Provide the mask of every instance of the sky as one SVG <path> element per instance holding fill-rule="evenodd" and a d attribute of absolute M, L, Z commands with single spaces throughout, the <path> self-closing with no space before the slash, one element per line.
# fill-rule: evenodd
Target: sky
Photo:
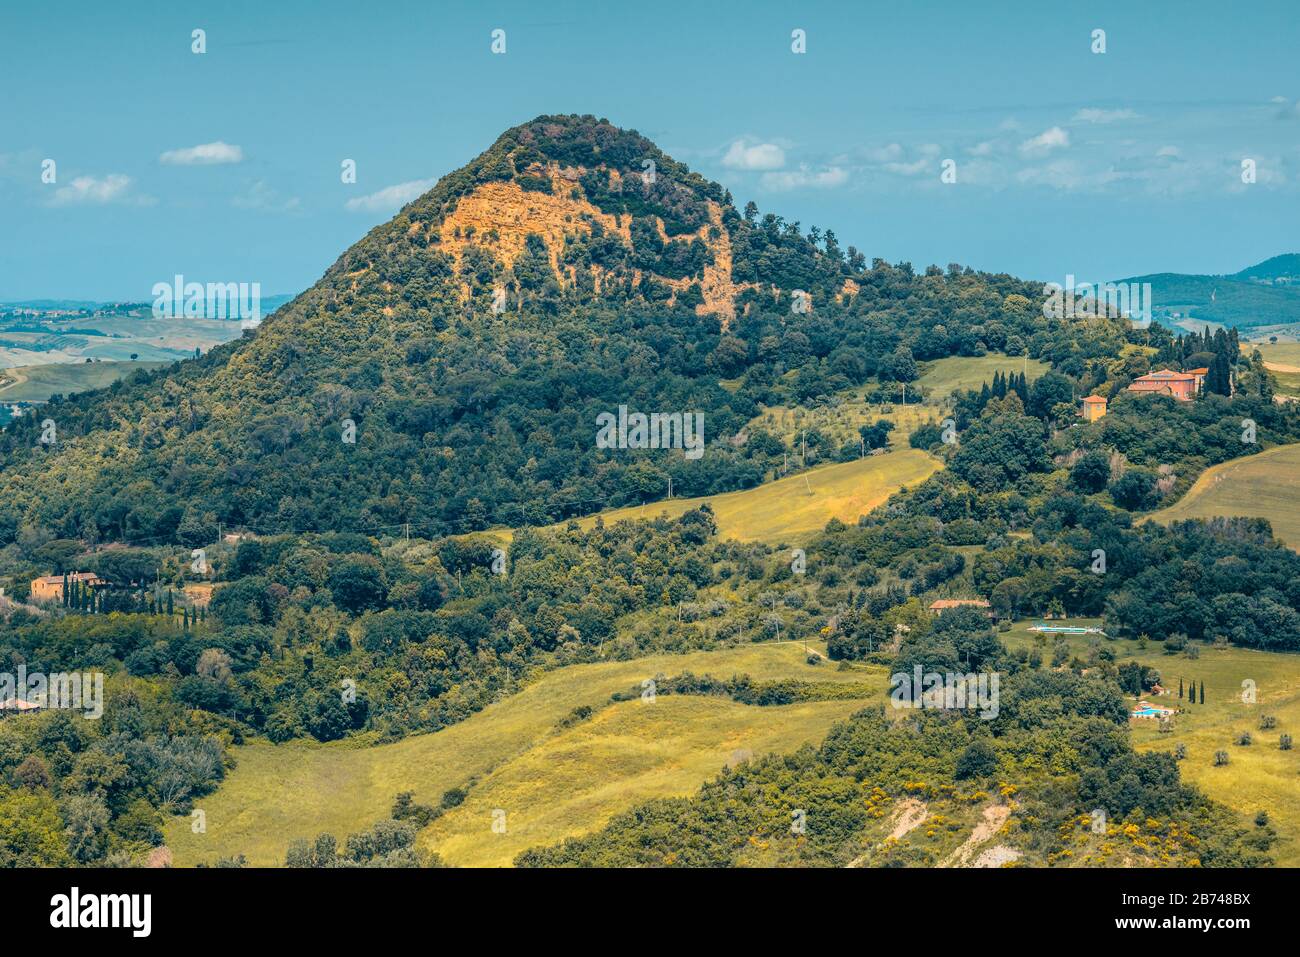
<path fill-rule="evenodd" d="M 1115 279 L 1156 272 L 1230 273 L 1279 253 L 1300 251 L 1300 22 L 1293 1 L 1195 2 L 730 2 L 579 3 L 575 2 L 161 2 L 0 4 L 0 300 L 43 298 L 150 301 L 152 286 L 179 274 L 198 282 L 259 282 L 263 295 L 298 292 L 315 282 L 346 248 L 442 176 L 469 162 L 508 128 L 545 113 L 590 113 L 646 135 L 672 156 L 768 212 L 834 233 L 869 256 L 917 265 L 957 263 L 1047 281 Z M 343 161 L 356 164 L 356 183 L 342 182 Z M 505 53 L 492 52 L 494 30 L 505 30 Z M 192 50 L 201 28 L 206 52 Z"/>

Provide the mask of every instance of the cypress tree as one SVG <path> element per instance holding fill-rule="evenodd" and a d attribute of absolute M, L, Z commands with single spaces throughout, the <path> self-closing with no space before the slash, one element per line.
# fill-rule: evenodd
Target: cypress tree
<path fill-rule="evenodd" d="M 1184 688 L 1183 679 L 1180 677 L 1178 693 L 1178 696 L 1180 700 L 1184 698 Z"/>
<path fill-rule="evenodd" d="M 1205 702 L 1205 692 L 1203 679 L 1200 683 L 1200 694 L 1199 703 L 1203 705 Z"/>
<path fill-rule="evenodd" d="M 167 594 L 166 605 L 167 615 L 170 617 L 174 616 L 174 608 L 173 595 L 171 590 L 169 587 Z"/>
<path fill-rule="evenodd" d="M 66 571 L 63 574 L 62 591 L 61 595 L 62 605 L 66 608 L 69 603 L 69 577 Z"/>
<path fill-rule="evenodd" d="M 1227 358 L 1219 352 L 1211 363 L 1204 384 L 1204 391 L 1227 396 L 1231 393 L 1231 374 Z"/>

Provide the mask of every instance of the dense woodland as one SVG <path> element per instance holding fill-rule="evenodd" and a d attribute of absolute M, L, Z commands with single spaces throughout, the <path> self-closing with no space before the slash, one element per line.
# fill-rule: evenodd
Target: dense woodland
<path fill-rule="evenodd" d="M 1043 320 L 1034 284 L 953 266 L 919 273 L 841 249 L 832 234 L 732 206 L 721 188 L 689 173 L 640 136 L 585 118 L 543 118 L 506 133 L 492 148 L 349 249 L 318 283 L 244 339 L 157 373 L 142 372 L 99 393 L 52 402 L 42 411 L 57 424 L 58 443 L 41 444 L 39 419 L 23 419 L 0 435 L 5 494 L 0 505 L 0 541 L 13 541 L 26 523 L 48 527 L 55 536 L 197 545 L 213 539 L 219 524 L 263 532 L 364 530 L 408 522 L 427 535 L 550 522 L 611 505 L 655 500 L 667 492 L 694 495 L 753 486 L 770 474 L 783 451 L 772 437 L 741 431 L 778 388 L 802 400 L 869 383 L 915 380 L 918 360 L 1021 349 L 1075 371 L 1123 343 L 1118 325 Z M 451 258 L 427 238 L 468 188 L 495 180 L 520 178 L 539 163 L 587 163 L 633 176 L 645 157 L 658 163 L 654 188 L 627 185 L 616 197 L 570 188 L 594 203 L 633 217 L 632 242 L 575 228 L 564 252 L 576 281 L 560 286 L 537 236 L 508 271 L 485 240 L 471 245 L 456 276 Z M 699 293 L 662 297 L 654 278 L 703 268 L 695 260 L 658 267 L 642 258 L 640 216 L 699 224 L 709 202 L 721 203 L 737 281 L 736 319 L 725 332 L 717 316 L 695 314 Z M 594 449 L 595 416 L 622 403 L 638 409 L 704 412 L 708 454 L 695 462 Z M 792 289 L 806 290 L 815 306 L 804 314 L 790 310 Z M 492 312 L 492 291 L 503 283 L 510 293 L 507 313 Z M 356 444 L 341 441 L 344 419 L 356 423 Z M 602 278 L 599 295 L 589 283 L 596 266 Z M 662 268 L 634 283 L 635 269 Z M 733 392 L 719 379 L 740 381 Z"/>
<path fill-rule="evenodd" d="M 1059 827 L 1102 795 L 1119 816 L 1152 815 L 1199 840 L 1197 852 L 1175 840 L 1159 863 L 1255 863 L 1270 843 L 1180 783 L 1173 758 L 1131 752 L 1121 691 L 1133 669 L 1097 646 L 1088 660 L 1007 651 L 982 615 L 928 615 L 934 597 L 982 595 L 1002 618 L 1051 614 L 1102 616 L 1111 635 L 1144 636 L 1173 650 L 1217 640 L 1260 649 L 1300 651 L 1300 561 L 1259 519 L 1139 525 L 1141 515 L 1175 500 L 1207 465 L 1300 439 L 1300 416 L 1272 400 L 1268 372 L 1229 335 L 1181 337 L 1114 318 L 1046 320 L 1035 284 L 955 267 L 917 272 L 840 249 L 833 234 L 732 208 L 728 197 L 636 135 L 587 118 L 551 117 L 520 127 L 348 251 L 318 284 L 239 344 L 48 407 L 61 439 L 42 447 L 34 420 L 20 419 L 1 434 L 0 574 L 20 601 L 32 576 L 94 570 L 108 586 L 42 610 L 13 605 L 0 628 L 0 670 L 106 672 L 107 713 L 96 723 L 56 711 L 0 721 L 0 864 L 142 863 L 159 849 L 162 821 L 217 786 L 246 738 L 384 741 L 445 728 L 562 664 L 803 636 L 826 638 L 831 659 L 938 671 L 993 668 L 1009 676 L 1001 722 L 925 715 L 919 736 L 866 712 L 835 731 L 824 747 L 731 770 L 695 798 L 643 807 L 591 838 L 523 856 L 521 863 L 732 863 L 747 860 L 749 837 L 770 836 L 783 862 L 838 863 L 856 850 L 864 824 L 848 800 L 866 786 L 899 797 L 908 783 L 978 790 L 1012 778 L 1024 786 L 1041 826 L 1023 840 L 1049 863 Z M 908 437 L 948 466 L 852 525 L 833 520 L 807 548 L 807 574 L 793 572 L 789 547 L 721 541 L 708 506 L 668 519 L 581 528 L 568 517 L 624 503 L 749 487 L 771 477 L 793 440 L 749 425 L 765 404 L 809 404 L 917 380 L 927 360 L 989 351 L 1025 354 L 1051 366 L 1038 380 L 1002 376 L 954 399 L 955 442 L 928 425 Z M 537 243 L 507 272 L 484 245 L 453 276 L 448 257 L 422 238 L 473 184 L 505 180 L 545 192 L 549 162 L 587 170 L 572 187 L 601 210 L 631 216 L 631 247 L 612 234 L 575 232 L 565 247 L 569 265 L 602 268 L 601 294 L 581 281 L 561 286 Z M 593 448 L 595 414 L 619 405 L 705 411 L 708 452 L 701 458 Z M 420 866 L 438 862 L 416 851 L 412 835 L 430 818 L 406 801 L 372 831 L 294 844 L 295 866 Z M 656 279 L 698 278 L 710 252 L 704 243 L 674 241 L 709 222 L 709 202 L 721 205 L 738 281 L 751 282 L 728 329 Z M 806 689 L 677 675 L 664 693 L 721 694 L 758 706 L 799 699 Z M 1196 402 L 1124 392 L 1134 377 L 1163 366 L 1214 370 Z M 817 807 L 806 843 L 781 845 L 789 805 Z M 654 189 L 614 190 L 609 169 L 631 176 L 646 157 L 658 164 Z M 1094 392 L 1111 398 L 1109 415 L 1089 424 L 1076 419 L 1077 399 Z M 807 289 L 815 308 L 795 314 L 778 290 Z M 512 310 L 494 315 L 490 293 L 499 281 L 511 288 Z M 508 550 L 478 532 L 496 524 L 516 528 Z M 865 447 L 883 447 L 889 428 L 864 430 Z M 339 441 L 342 419 L 357 422 L 356 445 Z M 208 568 L 194 572 L 190 548 L 204 548 Z M 247 533 L 233 545 L 218 539 L 219 527 Z M 192 592 L 197 583 L 215 585 L 209 602 Z M 644 225 L 659 216 L 670 241 Z"/>

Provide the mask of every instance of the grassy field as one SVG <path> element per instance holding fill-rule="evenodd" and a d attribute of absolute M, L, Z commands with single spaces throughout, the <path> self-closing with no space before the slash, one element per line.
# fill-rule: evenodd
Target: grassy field
<path fill-rule="evenodd" d="M 798 543 L 818 533 L 832 517 L 852 524 L 901 488 L 919 483 L 941 468 L 941 462 L 924 452 L 909 448 L 896 448 L 882 454 L 815 468 L 749 489 L 710 496 L 670 499 L 595 513 L 577 519 L 579 526 L 589 530 L 599 516 L 607 525 L 626 520 L 653 519 L 662 515 L 672 519 L 707 502 L 716 514 L 719 537 L 745 541 L 761 541 L 773 544 Z M 512 529 L 496 528 L 473 534 L 508 546 L 513 537 Z"/>
<path fill-rule="evenodd" d="M 653 518 L 664 513 L 673 518 L 708 501 L 716 514 L 720 537 L 777 544 L 804 540 L 821 530 L 832 517 L 851 523 L 878 506 L 899 488 L 919 483 L 941 467 L 940 462 L 923 451 L 906 448 L 847 462 L 830 465 L 769 482 L 752 489 L 704 497 L 663 501 L 598 513 L 607 524 L 626 519 Z M 595 523 L 595 515 L 579 519 L 579 525 L 587 529 Z"/>
<path fill-rule="evenodd" d="M 1171 695 L 1145 699 L 1165 708 L 1185 705 L 1177 698 L 1178 680 L 1205 684 L 1206 705 L 1195 704 L 1174 719 L 1174 731 L 1161 734 L 1155 721 L 1132 720 L 1134 744 L 1140 750 L 1172 750 L 1180 743 L 1187 747 L 1187 756 L 1179 765 L 1184 778 L 1200 787 L 1206 794 L 1252 819 L 1259 810 L 1266 811 L 1283 839 L 1274 849 L 1274 857 L 1281 866 L 1300 866 L 1300 750 L 1281 751 L 1278 746 L 1280 733 L 1300 734 L 1300 656 L 1235 648 L 1200 647 L 1199 659 L 1163 654 L 1161 643 L 1151 641 L 1144 651 L 1135 640 L 1097 640 L 1115 652 L 1118 661 L 1137 660 L 1158 670 Z M 1033 645 L 1036 637 L 1026 629 L 1031 622 L 1022 622 L 1001 637 L 1010 647 Z M 1254 681 L 1257 699 L 1255 705 L 1242 702 L 1243 681 Z M 1257 723 L 1262 712 L 1277 716 L 1277 729 L 1260 731 Z M 1069 638 L 1070 647 L 1086 660 L 1089 638 Z M 1230 764 L 1215 768 L 1213 755 L 1220 749 L 1229 752 Z M 1254 736 L 1251 746 L 1235 745 L 1236 736 L 1246 730 Z M 1053 637 L 1039 646 L 1050 661 Z M 1072 621 L 1068 624 L 1097 624 L 1093 621 Z"/>
<path fill-rule="evenodd" d="M 238 765 L 218 791 L 196 803 L 206 813 L 206 834 L 192 834 L 189 817 L 173 819 L 165 831 L 177 865 L 185 866 L 241 853 L 254 865 L 280 865 L 290 839 L 330 832 L 340 840 L 388 816 L 396 793 L 411 789 L 418 803 L 437 803 L 444 791 L 475 781 L 468 800 L 421 836 L 452 864 L 506 864 L 523 848 L 594 830 L 617 812 L 650 797 L 689 793 L 741 753 L 788 752 L 823 737 L 831 724 L 863 706 L 861 699 L 762 708 L 739 705 L 727 699 L 660 696 L 654 704 L 609 702 L 612 693 L 638 687 L 644 678 L 688 671 L 725 677 L 744 672 L 761 681 L 792 676 L 826 682 L 859 682 L 878 674 L 884 695 L 883 672 L 809 666 L 801 643 L 780 643 L 562 668 L 546 675 L 522 691 L 445 730 L 371 748 L 360 742 L 269 744 L 261 741 L 236 749 Z M 556 724 L 582 704 L 596 711 L 589 720 L 561 730 Z M 492 832 L 492 810 L 505 810 L 507 834 Z"/>
<path fill-rule="evenodd" d="M 420 836 L 422 845 L 440 853 L 445 861 L 456 866 L 508 866 L 520 851 L 596 830 L 617 813 L 649 799 L 690 794 L 732 760 L 770 752 L 787 753 L 806 742 L 818 744 L 833 724 L 864 706 L 864 700 L 814 702 L 778 707 L 754 707 L 714 698 L 666 696 L 649 705 L 636 700 L 610 705 L 587 721 L 541 743 L 491 772 L 471 793 L 466 802 L 437 821 Z M 494 813 L 504 813 L 505 833 L 493 832 Z"/>
<path fill-rule="evenodd" d="M 592 831 L 621 811 L 650 798 L 691 793 L 728 763 L 769 752 L 787 752 L 821 739 L 834 722 L 885 696 L 884 668 L 837 669 L 807 665 L 802 643 L 780 643 L 562 668 L 461 723 L 439 732 L 370 748 L 362 742 L 268 744 L 260 741 L 236 750 L 238 765 L 217 792 L 197 802 L 207 816 L 207 833 L 192 834 L 187 817 L 173 820 L 166 828 L 167 843 L 180 867 L 242 853 L 255 865 L 281 864 L 290 839 L 330 832 L 340 839 L 388 816 L 395 793 L 411 789 L 417 802 L 435 804 L 446 789 L 470 785 L 468 799 L 421 833 L 421 844 L 458 866 L 505 866 L 522 850 Z M 1282 866 L 1300 866 L 1300 751 L 1280 751 L 1279 734 L 1300 729 L 1300 656 L 1201 646 L 1198 658 L 1164 655 L 1161 644 L 1089 636 L 1066 638 L 1073 653 L 1086 660 L 1092 643 L 1113 650 L 1118 661 L 1136 659 L 1159 670 L 1171 694 L 1146 700 L 1179 708 L 1178 681 L 1205 683 L 1207 698 L 1176 717 L 1173 732 L 1161 733 L 1154 722 L 1131 721 L 1135 745 L 1141 750 L 1188 749 L 1180 766 L 1185 779 L 1249 819 L 1264 809 L 1283 838 L 1273 853 Z M 880 693 L 861 698 L 758 709 L 719 698 L 661 696 L 653 703 L 609 701 L 613 692 L 635 689 L 646 676 L 687 672 L 725 676 L 744 672 L 761 681 L 790 676 L 828 683 L 879 683 Z M 1055 638 L 1038 639 L 1025 620 L 1000 636 L 1009 647 L 1037 646 L 1049 660 Z M 560 722 L 581 704 L 594 708 L 591 718 L 566 727 Z M 1243 703 L 1240 692 L 1246 679 L 1255 682 L 1257 703 Z M 1276 729 L 1259 730 L 1260 713 L 1276 715 Z M 1215 768 L 1214 753 L 1228 750 L 1231 763 Z M 1250 747 L 1233 743 L 1243 730 L 1255 736 Z M 502 814 L 506 830 L 492 828 Z"/>
<path fill-rule="evenodd" d="M 970 358 L 954 357 L 927 363 L 919 382 L 932 393 L 925 403 L 870 405 L 851 389 L 835 397 L 834 403 L 813 407 L 766 407 L 751 423 L 792 439 L 802 429 L 818 428 L 832 440 L 836 449 L 846 442 L 858 440 L 857 428 L 887 418 L 897 426 L 889 438 L 889 452 L 881 455 L 818 467 L 746 490 L 698 498 L 676 499 L 598 512 L 606 524 L 628 519 L 651 519 L 663 514 L 673 518 L 708 501 L 718 517 L 719 534 L 725 538 L 781 544 L 803 541 L 824 527 L 832 517 L 849 523 L 878 506 L 901 487 L 919 484 L 942 466 L 935 458 L 908 446 L 908 437 L 919 425 L 937 420 L 953 390 L 977 387 L 998 372 L 1023 371 L 1026 360 L 997 354 Z M 479 533 L 507 546 L 513 537 L 510 529 L 498 528 Z M 1030 359 L 1027 370 L 1031 381 L 1049 368 L 1044 364 Z M 595 514 L 578 519 L 581 527 L 588 528 L 595 522 Z M 734 389 L 737 379 L 722 384 Z"/>
<path fill-rule="evenodd" d="M 952 357 L 925 363 L 918 383 L 930 394 L 923 403 L 916 400 L 916 391 L 910 387 L 910 400 L 900 385 L 897 391 L 897 401 L 882 405 L 865 402 L 860 390 L 846 390 L 834 396 L 830 402 L 813 406 L 768 406 L 750 423 L 785 437 L 794 445 L 801 430 L 816 429 L 832 440 L 833 448 L 837 449 L 847 442 L 858 442 L 858 427 L 888 419 L 896 426 L 889 438 L 891 448 L 907 447 L 909 435 L 921 425 L 939 419 L 951 395 L 957 390 L 978 389 L 983 382 L 991 382 L 995 373 L 1027 371 L 1030 382 L 1049 369 L 1045 363 L 995 354 L 981 357 Z"/>
<path fill-rule="evenodd" d="M 1275 447 L 1253 456 L 1223 463 L 1206 470 L 1177 504 L 1151 515 L 1151 519 L 1166 524 L 1172 521 L 1221 515 L 1230 516 L 1264 517 L 1272 523 L 1275 535 L 1294 549 L 1300 549 L 1300 443 Z"/>
<path fill-rule="evenodd" d="M 1242 351 L 1248 353 L 1258 349 L 1264 358 L 1266 367 L 1276 376 L 1278 395 L 1300 396 L 1300 342 L 1280 342 L 1275 344 L 1271 343 L 1242 343 Z"/>
<path fill-rule="evenodd" d="M 1266 362 L 1300 367 L 1300 342 L 1281 342 L 1277 343 L 1243 343 L 1241 347 L 1243 352 L 1260 351 Z"/>
<path fill-rule="evenodd" d="M 925 364 L 925 370 L 918 382 L 937 396 L 945 397 L 959 390 L 978 389 L 983 382 L 991 382 L 995 372 L 1010 373 L 1027 372 L 1027 378 L 1031 382 L 1049 370 L 1050 366 L 1037 360 L 1020 358 L 997 354 L 991 354 L 981 357 L 953 357 L 938 360 Z"/>
<path fill-rule="evenodd" d="M 107 386 L 140 368 L 149 369 L 156 368 L 166 363 L 124 361 L 120 362 L 68 363 L 39 365 L 10 368 L 0 371 L 0 401 L 46 401 L 53 395 L 87 391 Z"/>
<path fill-rule="evenodd" d="M 147 305 L 126 313 L 39 320 L 34 329 L 30 320 L 16 320 L 14 316 L 0 323 L 0 368 L 58 364 L 84 365 L 87 358 L 108 362 L 128 362 L 133 355 L 140 361 L 165 362 L 191 357 L 196 347 L 205 352 L 242 334 L 238 321 L 193 318 L 155 318 Z M 264 297 L 264 315 L 270 311 L 269 303 L 282 297 Z"/>

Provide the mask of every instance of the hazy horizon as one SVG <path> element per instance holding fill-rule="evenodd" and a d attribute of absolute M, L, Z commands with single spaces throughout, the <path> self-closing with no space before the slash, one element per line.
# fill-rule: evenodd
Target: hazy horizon
<path fill-rule="evenodd" d="M 436 10 L 408 2 L 361 12 L 337 3 L 234 6 L 210 13 L 195 5 L 144 5 L 126 14 L 77 1 L 60 33 L 63 57 L 52 66 L 39 39 L 49 23 L 39 7 L 12 11 L 0 43 L 0 76 L 14 93 L 0 150 L 0 216 L 13 225 L 0 239 L 0 301 L 46 298 L 143 302 L 153 284 L 179 273 L 204 281 L 257 281 L 266 292 L 298 292 L 312 285 L 343 251 L 442 176 L 468 163 L 507 129 L 545 113 L 591 113 L 646 135 L 668 153 L 761 210 L 834 232 L 870 257 L 923 266 L 953 262 L 1048 282 L 1075 275 L 1101 280 L 1163 272 L 1224 274 L 1296 248 L 1293 225 L 1300 210 L 1300 86 L 1287 64 L 1300 30 L 1283 3 L 1262 4 L 1249 19 L 1205 3 L 1150 7 L 1010 4 L 997 19 L 953 3 L 891 5 L 886 12 L 813 3 L 795 10 L 758 2 L 744 16 L 678 2 L 594 17 L 579 3 L 556 3 L 542 16 L 519 3 Z M 507 32 L 504 56 L 490 50 L 495 29 Z M 341 182 L 341 163 L 356 161 L 356 183 Z M 1242 159 L 1256 162 L 1255 183 L 1242 183 Z M 205 30 L 206 53 L 192 53 L 193 30 Z M 792 51 L 794 30 L 804 30 L 806 53 Z M 41 182 L 46 159 L 56 161 L 54 182 Z M 955 183 L 940 181 L 946 160 L 954 162 Z M 1098 29 L 1105 31 L 1105 53 L 1093 53 Z"/>

